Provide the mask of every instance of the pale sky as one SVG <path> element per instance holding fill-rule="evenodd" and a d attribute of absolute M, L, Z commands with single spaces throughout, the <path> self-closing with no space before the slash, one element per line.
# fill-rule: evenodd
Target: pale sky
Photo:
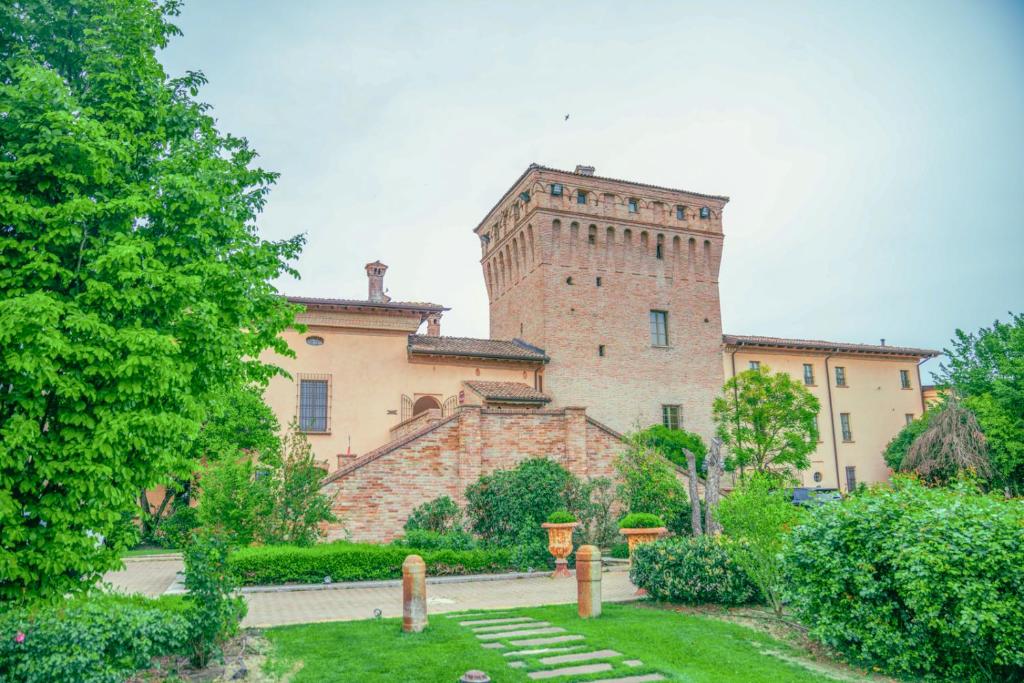
<path fill-rule="evenodd" d="M 429 301 L 452 307 L 441 325 L 444 334 L 487 337 L 487 301 L 473 228 L 530 162 L 571 170 L 579 163 L 595 165 L 598 174 L 731 197 L 724 214 L 725 248 L 720 276 L 724 332 L 919 346 L 942 349 L 957 327 L 973 330 L 1024 306 L 1024 2 L 947 2 L 384 2 L 191 0 L 177 22 L 184 32 L 161 56 L 171 76 L 200 69 L 211 81 L 201 93 L 224 131 L 246 137 L 261 156 L 259 165 L 282 174 L 258 223 L 267 239 L 305 232 L 309 241 L 298 266 L 303 279 L 279 283 L 284 293 L 360 299 L 366 295 L 365 263 L 379 259 L 391 266 L 385 283 L 394 299 Z"/>

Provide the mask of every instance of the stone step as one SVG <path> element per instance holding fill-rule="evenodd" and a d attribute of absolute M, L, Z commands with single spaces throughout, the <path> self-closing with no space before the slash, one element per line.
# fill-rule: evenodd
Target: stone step
<path fill-rule="evenodd" d="M 519 637 L 550 634 L 557 633 L 564 633 L 567 629 L 560 627 L 547 627 L 543 628 L 529 629 L 496 633 L 477 634 L 477 638 L 481 640 L 489 640 L 512 637 Z"/>
<path fill-rule="evenodd" d="M 446 618 L 451 619 L 480 619 L 500 616 L 510 614 L 506 611 L 496 611 L 492 612 L 480 612 L 458 613 L 446 615 Z"/>
<path fill-rule="evenodd" d="M 512 641 L 507 644 L 513 647 L 519 647 L 544 645 L 583 640 L 585 636 L 574 634 L 560 636 L 535 638 L 523 640 Z"/>
<path fill-rule="evenodd" d="M 504 653 L 504 657 L 518 657 L 539 654 L 561 652 L 567 652 L 579 650 L 586 646 L 582 645 L 574 645 L 576 646 L 544 648 L 540 648 L 523 650 L 517 650 Z"/>
<path fill-rule="evenodd" d="M 528 623 L 507 624 L 474 628 L 471 630 L 475 633 L 487 633 L 507 631 L 512 631 L 525 628 L 538 628 L 551 626 L 550 622 L 532 622 Z"/>
<path fill-rule="evenodd" d="M 609 671 L 613 668 L 611 664 L 606 663 L 573 666 L 543 671 L 537 671 L 528 673 L 528 677 L 534 680 L 556 678 L 564 676 L 569 676 L 598 673 L 605 671 Z"/>
<path fill-rule="evenodd" d="M 615 650 L 608 649 L 589 652 L 583 652 L 545 657 L 538 660 L 543 664 L 547 665 L 568 663 L 598 659 L 605 659 L 619 657 L 623 655 Z"/>
<path fill-rule="evenodd" d="M 621 677 L 610 679 L 603 679 L 588 681 L 588 683 L 647 683 L 655 681 L 660 681 L 667 680 L 663 674 L 656 673 L 651 674 L 637 675 L 633 676 Z"/>
<path fill-rule="evenodd" d="M 475 626 L 493 624 L 498 624 L 524 622 L 530 622 L 535 621 L 529 617 L 513 617 L 511 618 L 505 618 L 489 619 L 475 620 L 459 622 L 459 626 Z"/>
<path fill-rule="evenodd" d="M 485 643 L 481 646 L 486 649 L 502 649 L 506 646 L 499 642 L 492 642 L 490 643 Z"/>

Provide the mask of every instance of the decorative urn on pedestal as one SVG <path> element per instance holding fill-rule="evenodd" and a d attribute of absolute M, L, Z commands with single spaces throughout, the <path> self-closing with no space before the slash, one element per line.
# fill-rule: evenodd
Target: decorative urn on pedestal
<path fill-rule="evenodd" d="M 663 526 L 662 520 L 656 515 L 648 513 L 632 513 L 625 516 L 619 523 L 620 533 L 626 537 L 628 545 L 630 565 L 632 565 L 634 550 L 638 545 L 654 542 L 668 530 Z M 642 588 L 638 588 L 636 595 L 646 595 L 646 591 Z"/>
<path fill-rule="evenodd" d="M 573 531 L 579 524 L 574 515 L 566 511 L 562 510 L 553 513 L 548 517 L 548 521 L 541 525 L 549 534 L 548 550 L 555 557 L 556 567 L 551 577 L 555 578 L 572 576 L 567 567 L 567 559 L 573 550 Z"/>

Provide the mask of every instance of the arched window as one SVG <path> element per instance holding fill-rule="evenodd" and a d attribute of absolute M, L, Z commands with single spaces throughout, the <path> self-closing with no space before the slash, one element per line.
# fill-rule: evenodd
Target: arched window
<path fill-rule="evenodd" d="M 623 233 L 623 242 L 626 248 L 631 247 L 632 243 L 632 231 L 629 229 L 625 229 Z"/>
<path fill-rule="evenodd" d="M 649 241 L 648 234 L 645 230 L 640 233 L 640 244 L 641 250 L 645 256 L 648 251 L 649 245 Z"/>
<path fill-rule="evenodd" d="M 413 403 L 413 416 L 415 416 L 431 409 L 441 409 L 441 404 L 434 396 L 422 396 Z"/>
<path fill-rule="evenodd" d="M 656 259 L 660 260 L 664 259 L 664 234 L 658 234 L 656 240 L 656 244 L 655 253 Z"/>
<path fill-rule="evenodd" d="M 530 267 L 532 269 L 536 261 L 536 257 L 534 237 L 534 234 L 531 223 L 527 228 L 528 251 L 529 255 Z"/>
<path fill-rule="evenodd" d="M 588 243 L 591 245 L 596 245 L 597 241 L 597 226 L 592 224 L 588 229 Z"/>
<path fill-rule="evenodd" d="M 712 271 L 711 258 L 711 244 L 709 240 L 705 240 L 703 245 L 704 259 L 704 263 L 706 271 L 710 275 Z"/>

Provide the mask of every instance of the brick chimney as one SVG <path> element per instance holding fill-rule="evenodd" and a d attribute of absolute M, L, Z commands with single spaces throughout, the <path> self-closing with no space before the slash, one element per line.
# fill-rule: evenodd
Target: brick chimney
<path fill-rule="evenodd" d="M 390 301 L 390 297 L 384 294 L 383 279 L 388 267 L 379 261 L 375 261 L 366 265 L 366 269 L 368 280 L 368 300 L 372 302 L 383 303 Z"/>
<path fill-rule="evenodd" d="M 427 335 L 436 337 L 440 336 L 440 326 L 441 312 L 430 313 L 427 318 Z"/>
<path fill-rule="evenodd" d="M 595 167 L 586 165 L 577 165 L 575 169 L 575 173 L 579 175 L 589 176 L 593 176 L 595 173 Z"/>

